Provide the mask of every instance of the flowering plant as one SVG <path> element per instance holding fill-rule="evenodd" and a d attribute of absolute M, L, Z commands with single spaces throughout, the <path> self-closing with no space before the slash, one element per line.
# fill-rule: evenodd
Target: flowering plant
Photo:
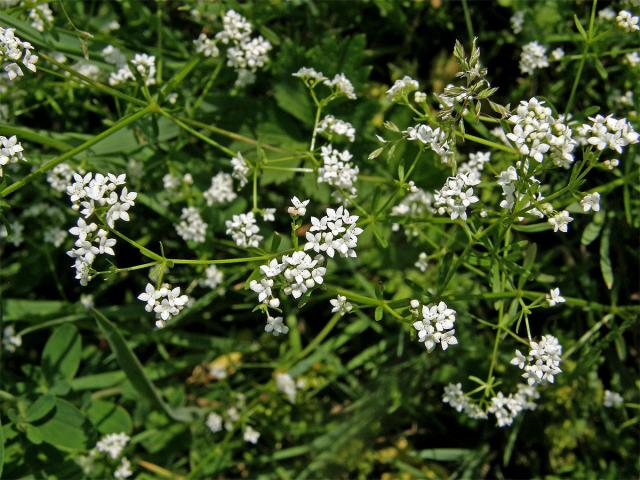
<path fill-rule="evenodd" d="M 122 478 L 155 475 L 170 478 L 255 477 L 274 472 L 283 477 L 417 476 L 506 476 L 559 474 L 638 475 L 637 459 L 632 460 L 638 424 L 634 337 L 640 311 L 637 288 L 638 180 L 637 6 L 631 0 L 614 6 L 543 2 L 488 6 L 504 21 L 496 27 L 478 14 L 483 6 L 466 3 L 349 2 L 338 17 L 327 2 L 190 2 L 53 4 L 11 1 L 0 15 L 0 178 L 1 331 L 0 468 L 10 479 L 44 473 L 55 478 Z M 415 33 L 425 27 L 439 32 L 428 50 Z M 386 18 L 400 25 L 400 39 Z"/>

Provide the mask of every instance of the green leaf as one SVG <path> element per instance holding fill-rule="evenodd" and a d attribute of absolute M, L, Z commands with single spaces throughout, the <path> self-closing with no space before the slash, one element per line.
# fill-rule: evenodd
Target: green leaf
<path fill-rule="evenodd" d="M 604 281 L 608 289 L 611 290 L 613 286 L 614 279 L 612 269 L 610 257 L 610 238 L 611 230 L 609 225 L 607 225 L 602 235 L 600 246 L 600 266 Z"/>
<path fill-rule="evenodd" d="M 43 441 L 62 449 L 85 450 L 89 448 L 89 441 L 91 437 L 91 426 L 81 412 L 75 406 L 63 399 L 55 398 L 55 408 L 51 412 L 38 422 L 32 425 L 38 429 Z"/>
<path fill-rule="evenodd" d="M 418 457 L 425 460 L 446 461 L 458 461 L 467 457 L 473 453 L 473 451 L 468 449 L 450 448 L 436 448 L 432 449 L 428 449 L 418 452 Z"/>
<path fill-rule="evenodd" d="M 33 403 L 29 407 L 27 410 L 25 420 L 31 423 L 39 420 L 48 414 L 55 406 L 55 402 L 56 398 L 52 395 L 48 394 L 40 397 Z"/>
<path fill-rule="evenodd" d="M 588 37 L 586 32 L 581 24 L 581 23 L 577 16 L 574 13 L 574 21 L 577 28 L 580 33 L 580 34 L 584 40 L 585 41 L 587 41 Z"/>
<path fill-rule="evenodd" d="M 382 320 L 383 316 L 383 311 L 384 313 L 383 307 L 379 306 L 375 308 L 374 317 L 377 322 L 378 321 Z"/>
<path fill-rule="evenodd" d="M 44 438 L 42 431 L 38 428 L 32 425 L 28 424 L 25 427 L 25 431 L 27 439 L 32 443 L 38 445 L 42 443 Z"/>
<path fill-rule="evenodd" d="M 82 350 L 81 339 L 78 329 L 73 324 L 64 324 L 54 330 L 46 344 L 42 356 L 42 362 L 43 372 L 50 386 L 52 386 L 61 380 L 68 382 L 73 379 L 78 370 L 80 363 Z"/>
<path fill-rule="evenodd" d="M 115 355 L 119 365 L 138 394 L 173 419 L 182 422 L 188 422 L 192 420 L 194 415 L 192 411 L 185 408 L 173 409 L 165 403 L 156 389 L 145 373 L 138 359 L 129 347 L 119 330 L 103 315 L 98 311 L 94 309 L 92 311 L 96 319 L 98 326 L 107 339 L 112 351 Z"/>
<path fill-rule="evenodd" d="M 130 415 L 123 407 L 111 402 L 103 400 L 96 400 L 87 408 L 86 413 L 87 417 L 99 432 L 103 434 L 123 432 L 129 434 L 132 430 L 132 421 Z"/>
<path fill-rule="evenodd" d="M 589 245 L 599 237 L 604 221 L 604 213 L 601 211 L 595 215 L 593 219 L 585 228 L 582 235 L 581 240 L 581 244 L 585 246 Z"/>

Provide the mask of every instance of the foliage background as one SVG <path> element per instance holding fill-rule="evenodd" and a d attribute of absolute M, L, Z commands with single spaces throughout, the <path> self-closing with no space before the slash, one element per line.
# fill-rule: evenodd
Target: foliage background
<path fill-rule="evenodd" d="M 615 305 L 638 305 L 638 234 L 637 149 L 630 148 L 622 161 L 620 186 L 608 194 L 604 214 L 574 221 L 570 235 L 520 232 L 518 239 L 538 244 L 538 257 L 529 278 L 543 290 L 561 285 L 562 293 L 594 304 L 535 313 L 535 333 L 553 331 L 567 349 L 576 347 L 556 385 L 544 392 L 539 408 L 520 417 L 509 430 L 469 420 L 441 403 L 443 385 L 485 373 L 494 335 L 473 321 L 496 317 L 491 301 L 458 302 L 460 346 L 441 355 L 427 355 L 392 318 L 374 319 L 373 311 L 363 310 L 340 321 L 332 333 L 307 358 L 290 363 L 328 322 L 330 293 L 319 292 L 307 306 L 289 312 L 290 334 L 284 338 L 265 335 L 243 283 L 256 265 L 234 267 L 225 272 L 225 293 L 197 291 L 197 301 L 170 329 L 156 330 L 136 298 L 145 282 L 145 273 L 133 272 L 95 281 L 88 287 L 106 320 L 98 321 L 77 302 L 84 290 L 73 279 L 64 250 L 42 242 L 42 232 L 52 221 L 71 226 L 74 218 L 66 199 L 53 193 L 42 176 L 2 203 L 3 222 L 23 221 L 25 241 L 19 246 L 5 244 L 1 247 L 2 323 L 15 325 L 25 343 L 15 354 L 2 354 L 0 396 L 5 478 L 76 478 L 82 475 L 73 457 L 90 449 L 102 432 L 126 431 L 134 437 L 129 451 L 139 478 L 191 474 L 196 477 L 334 478 L 553 477 L 630 478 L 638 476 L 638 404 L 620 410 L 602 409 L 603 388 L 620 391 L 627 401 L 637 402 L 637 310 L 617 313 Z M 572 18 L 588 19 L 591 2 L 469 2 L 422 1 L 286 2 L 125 2 L 53 2 L 56 27 L 42 34 L 29 27 L 23 6 L 0 11 L 0 24 L 14 26 L 43 53 L 57 51 L 79 60 L 85 51 L 100 66 L 99 51 L 108 44 L 157 56 L 164 83 L 193 58 L 191 41 L 202 31 L 216 31 L 210 21 L 230 7 L 239 10 L 274 46 L 270 66 L 246 92 L 232 90 L 233 72 L 224 68 L 212 89 L 194 106 L 214 66 L 204 60 L 176 86 L 179 114 L 267 144 L 292 150 L 306 148 L 315 113 L 304 89 L 290 74 L 305 64 L 332 75 L 343 71 L 353 82 L 360 100 L 339 105 L 331 112 L 352 122 L 359 133 L 352 152 L 366 174 L 388 176 L 396 160 L 367 160 L 386 119 L 405 129 L 412 121 L 409 113 L 384 102 L 384 93 L 393 80 L 406 74 L 420 79 L 425 91 L 440 91 L 454 76 L 457 67 L 450 54 L 456 38 L 468 45 L 475 34 L 499 100 L 506 105 L 537 94 L 561 110 L 572 87 L 578 60 L 565 62 L 532 78 L 522 78 L 517 67 L 521 45 L 535 39 L 579 55 L 582 46 Z M 187 245 L 173 232 L 182 199 L 162 191 L 162 175 L 191 173 L 203 191 L 213 173 L 229 165 L 225 156 L 161 116 L 147 116 L 69 161 L 90 170 L 125 171 L 133 158 L 144 166 L 131 187 L 141 195 L 125 231 L 155 248 L 158 241 L 177 258 L 228 256 L 223 219 L 247 209 L 249 200 L 240 198 L 226 208 L 204 212 L 212 232 L 204 246 Z M 64 76 L 43 61 L 39 73 L 2 93 L 3 114 L 0 134 L 17 134 L 26 145 L 29 165 L 37 165 L 101 132 L 135 106 Z M 426 290 L 437 284 L 446 265 L 421 273 L 412 267 L 421 249 L 383 226 L 380 239 L 366 231 L 355 263 L 340 263 L 336 272 L 344 287 L 376 297 L 375 285 L 382 285 L 389 299 L 412 296 L 414 283 Z M 638 75 L 613 56 L 587 62 L 573 110 L 579 113 L 597 105 L 605 112 L 620 112 L 613 99 L 619 91 L 634 90 L 638 112 Z M 225 403 L 241 391 L 251 403 L 251 417 L 263 436 L 251 449 L 237 436 L 213 436 L 200 421 L 181 422 L 169 417 L 185 405 L 207 408 Z M 312 177 L 272 172 L 261 179 L 261 202 L 283 211 L 291 194 L 310 199 L 318 206 L 330 204 L 329 191 L 318 187 Z M 202 384 L 192 379 L 193 369 L 231 352 L 241 352 L 242 360 L 227 380 Z M 270 383 L 274 370 L 287 365 L 292 376 L 303 375 L 308 386 L 293 406 Z M 421 164 L 414 180 L 423 188 L 438 188 L 448 173 L 435 160 Z M 233 150 L 256 156 L 255 145 L 202 129 L 205 134 Z M 121 365 L 132 350 L 155 387 L 145 390 L 146 379 Z M 462 270 L 451 287 L 459 293 L 475 290 L 478 278 Z M 41 201 L 61 214 L 24 219 L 25 208 Z M 140 253 L 120 242 L 117 265 L 138 264 Z M 174 283 L 189 284 L 198 269 L 176 267 L 170 274 Z M 527 11 L 523 33 L 513 35 L 508 20 L 515 10 Z M 505 350 L 497 373 L 512 377 Z M 442 242 L 442 230 L 426 225 L 424 234 Z M 109 34 L 101 28 L 115 18 L 122 28 Z M 452 233 L 451 250 L 464 244 L 464 234 Z M 287 232 L 289 220 L 278 217 L 273 229 Z M 195 7 L 204 14 L 197 22 L 188 12 Z M 127 94 L 143 99 L 133 86 Z M 396 159 L 412 155 L 399 149 Z M 167 400 L 159 406 L 155 393 Z M 628 45 L 638 46 L 637 34 Z M 478 150 L 465 143 L 463 151 Z"/>

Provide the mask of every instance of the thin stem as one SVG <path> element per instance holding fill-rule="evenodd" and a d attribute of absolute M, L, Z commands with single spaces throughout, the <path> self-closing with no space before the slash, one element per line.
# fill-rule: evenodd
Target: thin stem
<path fill-rule="evenodd" d="M 314 101 L 316 102 L 317 107 L 314 124 L 313 128 L 312 137 L 309 150 L 314 152 L 317 133 L 317 129 L 322 109 L 321 104 L 320 106 L 315 98 L 315 95 L 313 95 Z M 313 90 L 310 92 L 313 94 Z"/>
<path fill-rule="evenodd" d="M 148 113 L 157 111 L 158 107 L 156 104 L 151 104 L 144 108 L 118 121 L 113 126 L 76 147 L 42 165 L 37 169 L 26 176 L 3 189 L 0 193 L 0 197 L 5 197 L 29 183 L 37 177 L 65 161 L 86 150 L 92 146 L 116 132 L 136 121 Z"/>
<path fill-rule="evenodd" d="M 473 27 L 469 10 L 467 2 L 467 0 L 462 0 L 463 11 L 468 35 L 469 35 L 469 41 L 472 42 L 475 36 L 474 33 Z"/>
<path fill-rule="evenodd" d="M 577 90 L 582 74 L 587 57 L 588 51 L 591 44 L 596 8 L 597 4 L 597 0 L 593 0 L 590 18 L 589 27 L 585 41 L 581 59 L 578 68 L 578 70 L 573 83 L 569 99 L 564 112 L 565 116 L 571 111 Z"/>

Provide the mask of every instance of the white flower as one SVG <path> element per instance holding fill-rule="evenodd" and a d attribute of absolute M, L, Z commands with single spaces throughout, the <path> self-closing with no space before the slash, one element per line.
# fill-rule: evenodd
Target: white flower
<path fill-rule="evenodd" d="M 387 96 L 391 102 L 398 102 L 405 98 L 412 92 L 418 90 L 420 84 L 415 80 L 408 76 L 406 76 L 401 79 L 395 81 L 392 87 L 386 92 Z"/>
<path fill-rule="evenodd" d="M 424 305 L 419 313 L 417 307 L 414 311 L 414 315 L 419 315 L 421 312 L 422 318 L 417 320 L 413 323 L 413 327 L 417 330 L 419 341 L 423 343 L 430 353 L 439 343 L 444 351 L 451 345 L 456 345 L 458 342 L 455 336 L 454 326 L 456 318 L 456 311 L 448 307 L 444 301 L 437 304 Z"/>
<path fill-rule="evenodd" d="M 409 141 L 418 141 L 427 146 L 438 155 L 439 155 L 443 163 L 447 164 L 453 158 L 453 153 L 451 146 L 446 137 L 446 133 L 441 129 L 439 127 L 435 129 L 425 124 L 419 124 L 414 127 L 408 128 L 404 133 Z"/>
<path fill-rule="evenodd" d="M 33 46 L 28 42 L 22 41 L 19 37 L 15 36 L 15 28 L 4 28 L 0 27 L 0 64 L 2 64 L 10 82 L 24 75 L 20 67 L 17 62 L 21 60 L 24 66 L 32 72 L 36 72 L 36 63 L 39 57 L 32 54 Z"/>
<path fill-rule="evenodd" d="M 22 337 L 15 334 L 15 329 L 13 325 L 9 325 L 4 328 L 2 335 L 2 345 L 5 351 L 12 353 L 16 351 L 16 349 L 22 345 Z"/>
<path fill-rule="evenodd" d="M 606 7 L 598 12 L 598 17 L 604 20 L 613 20 L 616 16 L 616 12 L 610 7 Z"/>
<path fill-rule="evenodd" d="M 427 261 L 428 256 L 425 252 L 421 252 L 418 257 L 418 260 L 414 263 L 415 267 L 419 269 L 422 272 L 426 272 L 428 267 L 428 259 Z"/>
<path fill-rule="evenodd" d="M 510 19 L 510 23 L 513 33 L 517 34 L 521 33 L 524 23 L 524 18 L 525 12 L 521 10 L 514 12 Z"/>
<path fill-rule="evenodd" d="M 114 474 L 114 478 L 119 479 L 127 478 L 134 474 L 132 470 L 130 461 L 126 458 L 122 458 L 121 462 L 117 469 L 115 470 Z"/>
<path fill-rule="evenodd" d="M 253 212 L 250 212 L 237 215 L 233 215 L 232 219 L 225 222 L 227 236 L 229 234 L 238 246 L 243 248 L 254 247 L 258 247 L 263 238 L 259 233 L 260 231 L 259 227 L 257 226 L 255 216 Z"/>
<path fill-rule="evenodd" d="M 623 405 L 625 399 L 619 393 L 610 391 L 611 390 L 605 390 L 604 393 L 603 405 L 608 408 L 617 408 Z"/>
<path fill-rule="evenodd" d="M 582 207 L 584 212 L 588 212 L 592 210 L 592 211 L 596 212 L 600 211 L 600 194 L 597 192 L 593 192 L 595 193 L 585 195 L 581 200 L 580 203 Z"/>
<path fill-rule="evenodd" d="M 557 338 L 551 335 L 544 335 L 539 342 L 530 342 L 530 350 L 525 362 L 522 357 L 525 357 L 516 350 L 516 357 L 510 362 L 525 371 L 522 376 L 527 380 L 529 386 L 533 386 L 537 384 L 554 383 L 554 377 L 562 371 L 559 367 L 561 360 L 562 348 Z"/>
<path fill-rule="evenodd" d="M 192 241 L 196 243 L 204 243 L 208 225 L 204 222 L 198 209 L 194 207 L 182 208 L 181 217 L 181 221 L 175 226 L 175 230 L 182 239 L 186 241 Z"/>
<path fill-rule="evenodd" d="M 624 57 L 624 62 L 632 67 L 634 67 L 639 64 L 640 64 L 640 54 L 637 52 L 630 52 L 632 53 L 627 53 Z"/>
<path fill-rule="evenodd" d="M 203 194 L 204 197 L 208 206 L 223 204 L 228 203 L 236 199 L 237 195 L 233 188 L 233 178 L 231 174 L 220 172 L 211 178 L 211 186 Z"/>
<path fill-rule="evenodd" d="M 290 374 L 286 373 L 279 372 L 275 374 L 276 386 L 280 392 L 284 393 L 290 403 L 295 403 L 297 390 L 296 384 L 293 378 Z"/>
<path fill-rule="evenodd" d="M 550 307 L 552 307 L 556 305 L 557 304 L 566 302 L 565 298 L 560 295 L 560 289 L 558 288 L 554 288 L 550 290 L 550 291 L 545 297 Z"/>
<path fill-rule="evenodd" d="M 222 283 L 224 276 L 223 272 L 215 265 L 210 265 L 205 271 L 205 278 L 200 280 L 200 285 L 214 290 Z"/>
<path fill-rule="evenodd" d="M 556 61 L 558 61 L 562 59 L 564 57 L 565 53 L 563 49 L 561 48 L 555 48 L 551 53 L 551 58 Z"/>
<path fill-rule="evenodd" d="M 336 118 L 332 115 L 326 115 L 318 124 L 316 131 L 318 133 L 325 133 L 331 140 L 334 135 L 346 137 L 351 142 L 355 142 L 355 135 L 356 131 L 351 123 Z"/>
<path fill-rule="evenodd" d="M 115 459 L 120 455 L 131 438 L 125 433 L 112 433 L 102 437 L 95 447 L 99 452 L 106 453 L 113 459 Z"/>
<path fill-rule="evenodd" d="M 207 418 L 206 423 L 207 427 L 214 433 L 220 432 L 222 430 L 223 420 L 221 416 L 215 413 L 210 413 Z"/>
<path fill-rule="evenodd" d="M 351 303 L 347 301 L 347 297 L 339 295 L 334 299 L 330 299 L 330 303 L 332 307 L 331 313 L 339 313 L 342 315 L 351 312 L 353 307 Z"/>
<path fill-rule="evenodd" d="M 323 162 L 323 166 L 318 169 L 318 183 L 324 183 L 345 190 L 353 195 L 355 194 L 355 185 L 360 169 L 351 162 L 352 156 L 348 150 L 340 151 L 332 147 L 332 145 L 321 146 L 321 155 Z"/>
<path fill-rule="evenodd" d="M 345 75 L 341 73 L 334 76 L 332 80 L 326 79 L 322 82 L 327 86 L 333 89 L 334 92 L 345 96 L 349 99 L 354 100 L 357 98 L 352 83 L 347 79 Z"/>
<path fill-rule="evenodd" d="M 283 324 L 283 317 L 275 317 L 267 316 L 267 323 L 265 327 L 265 332 L 271 333 L 275 336 L 288 333 L 289 329 L 286 325 Z"/>
<path fill-rule="evenodd" d="M 238 152 L 231 160 L 231 165 L 233 169 L 232 175 L 240 184 L 240 188 L 244 187 L 248 181 L 247 176 L 250 170 L 250 168 L 241 153 Z"/>
<path fill-rule="evenodd" d="M 414 94 L 414 101 L 417 103 L 423 103 L 427 101 L 427 94 L 423 92 L 419 91 L 416 91 Z"/>
<path fill-rule="evenodd" d="M 3 166 L 21 161 L 26 161 L 22 152 L 24 150 L 20 142 L 19 143 L 15 135 L 8 138 L 0 135 L 0 177 L 3 177 Z"/>
<path fill-rule="evenodd" d="M 306 207 L 310 201 L 309 199 L 301 201 L 295 195 L 291 200 L 292 206 L 288 207 L 287 211 L 290 215 L 295 216 L 306 216 Z"/>
<path fill-rule="evenodd" d="M 546 54 L 546 48 L 538 43 L 536 40 L 523 46 L 523 48 L 520 59 L 520 69 L 522 73 L 532 75 L 536 69 L 547 68 L 549 64 Z"/>
<path fill-rule="evenodd" d="M 554 232 L 562 231 L 566 233 L 568 229 L 568 224 L 574 219 L 569 216 L 569 211 L 563 210 L 552 217 L 548 219 L 548 223 L 554 227 Z"/>
<path fill-rule="evenodd" d="M 52 10 L 50 8 L 48 3 L 40 3 L 42 4 L 35 5 L 35 7 L 29 11 L 29 18 L 32 20 L 31 25 L 32 27 L 42 33 L 45 29 L 45 26 L 51 25 L 54 19 Z"/>
<path fill-rule="evenodd" d="M 621 154 L 627 145 L 638 143 L 639 135 L 633 128 L 626 119 L 617 119 L 610 115 L 605 117 L 601 115 L 597 115 L 594 117 L 588 117 L 592 124 L 584 124 L 578 128 L 579 139 L 583 145 L 591 145 L 601 151 L 608 148 Z"/>
<path fill-rule="evenodd" d="M 207 37 L 206 33 L 201 33 L 198 38 L 193 41 L 194 46 L 197 53 L 202 53 L 205 57 L 209 57 L 214 58 L 219 56 L 219 50 L 215 41 Z"/>
<path fill-rule="evenodd" d="M 264 221 L 270 222 L 274 222 L 275 220 L 275 215 L 276 209 L 274 208 L 266 208 L 262 210 L 261 214 Z"/>
<path fill-rule="evenodd" d="M 312 68 L 306 67 L 302 67 L 296 72 L 291 75 L 297 77 L 301 79 L 306 83 L 312 85 L 328 80 L 326 76 L 321 72 L 319 72 Z"/>
<path fill-rule="evenodd" d="M 244 441 L 250 443 L 255 444 L 257 443 L 260 436 L 260 433 L 255 430 L 250 426 L 247 426 L 244 431 L 243 436 Z"/>
<path fill-rule="evenodd" d="M 480 181 L 470 177 L 462 172 L 458 172 L 455 177 L 449 177 L 441 189 L 436 191 L 434 195 L 434 207 L 436 207 L 439 214 L 448 214 L 452 220 L 459 218 L 463 220 L 467 220 L 467 214 L 466 209 L 471 205 L 478 202 L 479 198 L 475 194 L 473 187 Z"/>
<path fill-rule="evenodd" d="M 320 219 L 313 217 L 311 219 L 311 226 L 306 234 L 307 242 L 304 247 L 305 250 L 313 250 L 317 253 L 326 253 L 329 257 L 333 257 L 337 251 L 342 257 L 357 257 L 355 249 L 357 247 L 358 237 L 364 230 L 356 226 L 356 223 L 359 217 L 355 215 L 350 215 L 348 210 L 341 206 L 336 210 L 329 208 L 326 211 L 326 215 Z"/>
<path fill-rule="evenodd" d="M 181 291 L 180 287 L 171 288 L 169 284 L 164 284 L 157 290 L 152 284 L 148 283 L 145 288 L 145 292 L 141 293 L 137 298 L 146 303 L 145 310 L 148 312 L 154 311 L 156 315 L 156 321 L 155 326 L 158 328 L 164 328 L 170 318 L 177 315 L 186 305 L 189 299 L 187 295 L 181 295 Z"/>
<path fill-rule="evenodd" d="M 617 13 L 616 19 L 616 23 L 619 28 L 629 33 L 638 31 L 640 29 L 638 16 L 633 16 L 630 11 L 622 10 Z"/>

